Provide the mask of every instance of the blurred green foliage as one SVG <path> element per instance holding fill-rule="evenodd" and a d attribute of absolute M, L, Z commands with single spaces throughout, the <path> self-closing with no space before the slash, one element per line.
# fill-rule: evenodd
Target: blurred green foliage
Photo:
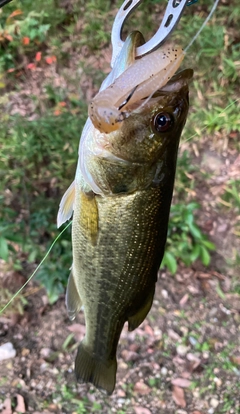
<path fill-rule="evenodd" d="M 37 66 L 36 55 L 39 51 L 46 56 L 56 56 L 58 66 L 70 67 L 72 55 L 80 54 L 82 59 L 79 65 L 85 73 L 92 76 L 94 85 L 98 86 L 105 75 L 100 71 L 90 67 L 82 56 L 96 56 L 109 44 L 112 23 L 117 9 L 121 3 L 101 0 L 85 2 L 81 0 L 75 0 L 65 4 L 56 0 L 30 1 L 15 0 L 0 11 L 0 87 L 5 94 L 0 95 L 0 191 L 1 195 L 0 236 L 0 256 L 20 270 L 25 259 L 34 265 L 39 262 L 57 234 L 56 219 L 59 202 L 63 193 L 72 181 L 74 176 L 80 134 L 87 116 L 87 104 L 81 97 L 78 72 L 74 74 L 76 93 L 70 93 L 67 87 L 55 87 L 50 83 L 46 86 L 44 96 L 31 95 L 34 116 L 9 115 L 7 110 L 11 99 L 11 91 L 17 91 L 21 86 L 17 79 L 25 81 L 28 77 L 27 64 L 34 62 Z M 236 110 L 239 87 L 239 42 L 228 30 L 228 24 L 236 24 L 240 11 L 238 0 L 233 0 L 231 10 L 224 4 L 219 7 L 217 17 L 212 19 L 188 52 L 185 65 L 193 67 L 196 72 L 193 87 L 195 94 L 183 140 L 189 137 L 196 141 L 201 137 L 203 128 L 210 132 L 229 133 L 240 130 L 240 120 Z M 197 204 L 193 202 L 187 191 L 194 189 L 194 169 L 186 151 L 179 157 L 175 201 L 171 211 L 166 253 L 163 262 L 172 273 L 176 272 L 179 260 L 189 265 L 199 258 L 206 267 L 210 262 L 210 253 L 214 248 L 196 223 Z M 37 278 L 46 288 L 52 304 L 65 288 L 71 262 L 71 251 L 70 230 L 68 229 L 54 248 L 49 258 L 39 270 Z M 155 18 L 164 8 L 165 4 L 148 0 L 141 7 L 138 13 L 134 13 L 125 26 L 124 32 L 134 29 L 141 29 L 149 38 L 159 26 L 159 19 Z M 200 27 L 209 9 L 209 1 L 203 0 L 201 16 L 196 13 L 195 4 L 188 8 L 174 37 L 179 44 L 186 46 Z M 240 202 L 233 183 L 225 196 L 227 201 L 230 195 Z"/>
<path fill-rule="evenodd" d="M 208 266 L 210 263 L 210 256 L 209 251 L 215 250 L 214 244 L 210 242 L 200 229 L 196 223 L 194 213 L 200 206 L 194 202 L 187 204 L 181 202 L 172 205 L 171 210 L 168 232 L 168 236 L 165 254 L 162 263 L 162 267 L 166 266 L 171 273 L 176 273 L 178 260 L 181 260 L 185 265 L 189 266 L 199 258 L 204 266 Z"/>

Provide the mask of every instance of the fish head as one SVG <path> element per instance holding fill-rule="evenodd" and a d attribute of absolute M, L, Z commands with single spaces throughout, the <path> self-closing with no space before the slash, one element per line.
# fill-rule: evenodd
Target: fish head
<path fill-rule="evenodd" d="M 114 157 L 130 162 L 137 163 L 154 163 L 168 147 L 172 148 L 177 145 L 188 114 L 189 102 L 188 93 L 189 95 L 188 84 L 192 77 L 193 73 L 192 69 L 186 69 L 174 76 L 166 86 L 156 92 L 151 96 L 144 99 L 139 102 L 135 102 L 133 106 L 128 108 L 128 115 L 119 124 L 120 126 L 118 130 L 108 134 L 100 133 L 96 133 L 96 140 L 98 147 L 106 151 Z"/>
<path fill-rule="evenodd" d="M 192 69 L 186 69 L 173 76 L 171 80 L 162 88 L 139 102 L 135 102 L 133 106 L 128 108 L 128 116 L 120 122 L 118 130 L 105 134 L 92 126 L 91 157 L 85 160 L 88 174 L 99 189 L 98 193 L 102 193 L 131 192 L 140 188 L 145 188 L 153 182 L 157 183 L 171 171 L 175 172 L 175 167 L 180 136 L 186 121 L 189 107 L 188 86 L 193 74 Z"/>

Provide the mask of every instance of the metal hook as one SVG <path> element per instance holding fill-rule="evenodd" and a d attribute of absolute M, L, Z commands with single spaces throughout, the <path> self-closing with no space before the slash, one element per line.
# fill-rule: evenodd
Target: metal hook
<path fill-rule="evenodd" d="M 13 0 L 0 0 L 0 8 L 12 1 Z"/>
<path fill-rule="evenodd" d="M 140 57 L 153 51 L 157 49 L 165 41 L 175 28 L 181 16 L 186 5 L 189 5 L 198 0 L 169 0 L 162 22 L 158 30 L 152 38 L 147 42 L 141 46 L 136 49 L 136 57 Z M 123 45 L 122 34 L 122 29 L 126 19 L 127 19 L 143 0 L 125 0 L 118 12 L 114 21 L 112 31 L 112 38 L 111 36 L 113 53 L 112 56 L 112 66 Z"/>

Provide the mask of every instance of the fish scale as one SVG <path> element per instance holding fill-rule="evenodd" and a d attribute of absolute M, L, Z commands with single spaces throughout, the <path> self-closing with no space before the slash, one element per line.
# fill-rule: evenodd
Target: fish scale
<path fill-rule="evenodd" d="M 149 279 L 149 268 L 153 267 L 151 252 L 156 252 L 155 246 L 158 241 L 156 235 L 156 219 L 158 212 L 156 203 L 160 197 L 158 188 L 143 201 L 142 194 L 137 192 L 126 197 L 119 197 L 106 199 L 101 197 L 96 198 L 99 212 L 99 220 L 100 236 L 96 246 L 92 246 L 92 249 L 87 246 L 87 240 L 83 233 L 78 233 L 78 241 L 81 246 L 81 253 L 78 257 L 82 269 L 88 270 L 90 282 L 79 285 L 80 294 L 89 299 L 84 305 L 86 320 L 90 320 L 91 325 L 98 327 L 95 337 L 99 338 L 101 333 L 105 332 L 107 328 L 104 316 L 108 315 L 110 326 L 112 322 L 111 310 L 116 308 L 116 314 L 125 322 L 126 316 L 121 314 L 127 303 L 131 314 L 136 310 L 132 304 L 139 294 L 141 297 L 140 304 L 144 299 L 143 287 L 156 282 L 156 268 L 152 270 L 153 275 Z M 112 231 L 120 235 L 111 242 L 109 235 Z M 105 338 L 112 338 L 112 328 L 109 328 Z M 92 257 L 98 258 L 92 268 Z M 119 217 L 124 214 L 124 226 Z M 143 212 L 148 209 L 148 220 Z M 128 205 L 129 214 L 126 214 L 126 205 Z M 94 301 L 97 305 L 94 309 L 92 304 Z M 133 221 L 132 211 L 136 213 Z M 97 285 L 93 282 L 97 278 Z M 122 280 L 125 286 L 123 290 Z M 117 322 L 113 320 L 113 325 Z M 140 223 L 140 232 L 138 225 Z M 97 324 L 95 321 L 97 316 Z"/>

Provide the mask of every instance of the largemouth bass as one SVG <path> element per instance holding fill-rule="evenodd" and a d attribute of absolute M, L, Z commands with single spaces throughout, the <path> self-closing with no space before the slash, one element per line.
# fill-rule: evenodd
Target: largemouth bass
<path fill-rule="evenodd" d="M 192 76 L 192 70 L 188 69 L 174 75 L 184 56 L 179 48 L 165 48 L 135 61 L 135 48 L 144 41 L 140 32 L 134 32 L 127 39 L 111 73 L 104 82 L 98 95 L 94 98 L 89 107 L 89 116 L 81 137 L 77 170 L 74 181 L 63 197 L 58 214 L 58 226 L 70 218 L 74 209 L 72 230 L 73 262 L 66 295 L 66 304 L 70 319 L 74 319 L 83 305 L 86 323 L 86 334 L 78 349 L 75 366 L 78 381 L 91 383 L 111 395 L 115 386 L 117 365 L 116 356 L 117 346 L 124 323 L 128 321 L 128 328 L 130 332 L 142 323 L 151 308 L 157 279 L 157 274 L 164 252 L 174 181 L 179 140 L 188 114 L 188 84 Z"/>

